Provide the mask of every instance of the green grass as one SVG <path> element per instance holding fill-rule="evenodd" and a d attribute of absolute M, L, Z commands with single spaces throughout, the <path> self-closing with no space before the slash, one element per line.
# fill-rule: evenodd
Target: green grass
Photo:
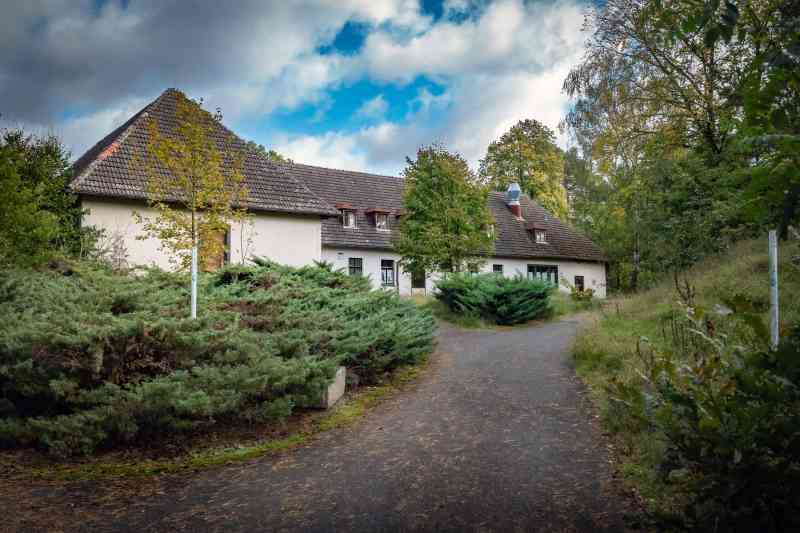
<path fill-rule="evenodd" d="M 385 383 L 377 386 L 364 387 L 356 392 L 345 397 L 332 409 L 314 415 L 310 425 L 284 437 L 246 443 L 239 445 L 198 449 L 174 458 L 135 460 L 131 461 L 98 459 L 72 463 L 57 463 L 44 459 L 35 461 L 36 464 L 18 464 L 12 456 L 0 458 L 0 466 L 17 478 L 34 478 L 46 480 L 74 481 L 81 480 L 101 480 L 111 478 L 127 478 L 186 472 L 240 462 L 285 452 L 308 442 L 323 432 L 353 424 L 359 420 L 373 407 L 392 394 L 416 379 L 426 366 L 428 359 L 417 365 L 398 368 Z"/>
<path fill-rule="evenodd" d="M 672 516 L 681 497 L 680 485 L 669 484 L 658 473 L 665 447 L 660 435 L 637 421 L 620 416 L 609 397 L 608 388 L 612 381 L 637 384 L 639 374 L 645 368 L 636 345 L 646 353 L 650 344 L 655 350 L 678 352 L 664 317 L 679 311 L 679 297 L 673 280 L 666 280 L 659 285 L 638 295 L 613 298 L 595 313 L 593 322 L 581 332 L 573 347 L 577 372 L 588 385 L 593 398 L 599 408 L 605 426 L 613 436 L 623 476 L 655 513 L 661 516 Z M 747 241 L 738 243 L 725 255 L 707 260 L 693 268 L 685 277 L 696 290 L 695 305 L 710 309 L 738 295 L 763 312 L 762 317 L 766 323 L 769 298 L 768 262 L 765 239 L 761 241 Z M 800 266 L 793 263 L 792 258 L 800 255 L 800 244 L 782 243 L 779 265 L 781 331 L 800 321 Z M 746 341 L 747 332 L 719 318 L 722 332 L 737 341 Z"/>

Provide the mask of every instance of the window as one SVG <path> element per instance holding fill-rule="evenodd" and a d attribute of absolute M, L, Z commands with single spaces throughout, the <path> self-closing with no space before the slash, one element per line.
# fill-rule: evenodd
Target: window
<path fill-rule="evenodd" d="M 534 230 L 535 242 L 541 244 L 546 244 L 547 242 L 547 234 L 545 230 L 536 229 Z"/>
<path fill-rule="evenodd" d="M 348 228 L 356 228 L 355 211 L 348 209 L 341 209 L 341 219 L 343 227 Z"/>
<path fill-rule="evenodd" d="M 528 279 L 536 279 L 548 282 L 557 285 L 558 283 L 558 267 L 554 265 L 528 265 Z"/>
<path fill-rule="evenodd" d="M 381 260 L 381 282 L 382 286 L 395 286 L 395 279 L 394 260 Z"/>
<path fill-rule="evenodd" d="M 493 269 L 493 273 L 502 275 L 503 273 L 503 265 L 501 264 L 493 264 L 492 269 Z"/>
<path fill-rule="evenodd" d="M 375 222 L 376 228 L 380 230 L 384 230 L 388 229 L 388 215 L 384 213 L 375 213 Z"/>
<path fill-rule="evenodd" d="M 574 278 L 574 285 L 576 290 L 580 291 L 584 291 L 584 276 L 577 276 L 577 274 Z"/>
<path fill-rule="evenodd" d="M 349 276 L 363 276 L 363 258 L 354 258 L 350 257 L 348 262 L 349 270 Z"/>

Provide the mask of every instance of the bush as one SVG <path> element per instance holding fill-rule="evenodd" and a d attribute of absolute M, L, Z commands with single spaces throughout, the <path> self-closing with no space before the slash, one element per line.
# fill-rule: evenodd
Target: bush
<path fill-rule="evenodd" d="M 684 509 L 684 518 L 697 530 L 740 531 L 787 531 L 800 529 L 800 326 L 796 327 L 777 350 L 745 348 L 716 333 L 714 322 L 699 308 L 689 310 L 687 319 L 692 334 L 699 340 L 690 346 L 693 353 L 687 364 L 685 354 L 653 352 L 645 357 L 647 372 L 641 385 L 611 381 L 612 406 L 624 410 L 617 415 L 622 419 L 639 420 L 659 432 L 665 440 L 664 472 L 686 471 L 685 483 L 689 496 Z"/>
<path fill-rule="evenodd" d="M 432 349 L 435 324 L 430 314 L 390 293 L 370 290 L 368 282 L 342 274 L 325 265 L 294 269 L 263 261 L 252 267 L 232 266 L 201 279 L 201 312 L 197 321 L 187 318 L 187 276 L 147 269 L 134 276 L 123 276 L 91 263 L 65 264 L 43 271 L 6 270 L 0 273 L 0 437 L 0 444 L 8 446 L 35 444 L 55 455 L 85 454 L 104 446 L 162 432 L 188 430 L 213 424 L 220 419 L 262 420 L 287 416 L 293 408 L 312 405 L 342 363 L 358 373 L 363 382 L 371 382 L 400 365 L 417 362 Z"/>
<path fill-rule="evenodd" d="M 494 323 L 502 325 L 513 325 L 548 316 L 553 312 L 549 299 L 554 287 L 542 281 L 526 279 L 520 276 L 508 278 L 494 274 L 451 274 L 437 282 L 436 298 L 447 306 L 453 312 L 466 315 L 477 316 Z"/>
<path fill-rule="evenodd" d="M 587 304 L 591 304 L 594 297 L 594 289 L 586 289 L 580 290 L 574 287 L 571 287 L 570 292 L 570 296 L 573 301 L 580 303 Z"/>

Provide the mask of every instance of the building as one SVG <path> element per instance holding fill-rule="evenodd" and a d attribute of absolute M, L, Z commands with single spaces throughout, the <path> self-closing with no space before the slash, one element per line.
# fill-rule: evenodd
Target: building
<path fill-rule="evenodd" d="M 402 178 L 295 164 L 274 163 L 219 124 L 213 135 L 220 150 L 237 151 L 243 160 L 242 169 L 249 192 L 248 208 L 253 214 L 253 224 L 230 228 L 226 236 L 228 247 L 225 261 L 240 262 L 254 256 L 263 256 L 287 265 L 300 266 L 322 260 L 330 262 L 354 275 L 369 275 L 375 285 L 397 290 L 402 294 L 432 290 L 437 275 L 413 276 L 403 271 L 399 256 L 392 249 L 392 235 L 403 212 L 403 182 Z M 165 133 L 175 127 L 177 101 L 186 97 L 177 90 L 169 89 L 76 160 L 71 186 L 87 210 L 83 223 L 101 228 L 124 244 L 128 262 L 171 268 L 170 258 L 155 238 L 141 239 L 142 229 L 135 221 L 134 212 L 147 216 L 146 193 L 147 172 L 139 162 L 146 156 L 150 121 L 155 120 Z M 489 207 L 495 219 L 495 253 L 485 262 L 484 270 L 509 276 L 520 275 L 556 281 L 565 280 L 579 287 L 593 288 L 600 297 L 605 297 L 606 265 L 602 252 L 586 237 L 550 214 L 528 197 L 512 187 L 507 193 L 491 193 Z"/>

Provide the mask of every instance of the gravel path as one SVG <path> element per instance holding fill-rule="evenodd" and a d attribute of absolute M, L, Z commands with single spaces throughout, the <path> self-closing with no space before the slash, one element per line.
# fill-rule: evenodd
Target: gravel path
<path fill-rule="evenodd" d="M 139 501 L 113 517 L 101 513 L 84 524 L 87 531 L 481 531 L 624 531 L 623 516 L 630 505 L 613 480 L 605 441 L 594 419 L 583 389 L 569 364 L 568 348 L 580 323 L 576 318 L 518 329 L 467 331 L 445 325 L 441 326 L 438 353 L 419 384 L 380 405 L 355 426 L 326 433 L 309 445 L 277 458 L 267 458 L 199 473 L 164 492 Z"/>

